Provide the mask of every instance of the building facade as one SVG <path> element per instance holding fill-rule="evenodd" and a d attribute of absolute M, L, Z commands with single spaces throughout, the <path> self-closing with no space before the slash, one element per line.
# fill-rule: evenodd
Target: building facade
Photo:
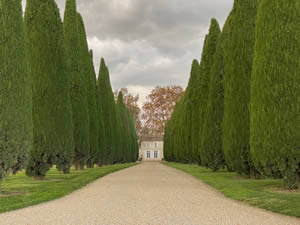
<path fill-rule="evenodd" d="M 148 135 L 150 136 L 145 136 L 141 137 L 140 144 L 139 155 L 139 159 L 143 161 L 159 161 L 163 160 L 164 156 L 163 155 L 163 137 L 161 136 L 152 136 Z"/>

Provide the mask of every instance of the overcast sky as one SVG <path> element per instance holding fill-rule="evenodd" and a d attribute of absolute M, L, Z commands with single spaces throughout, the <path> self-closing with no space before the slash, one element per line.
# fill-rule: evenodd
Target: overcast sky
<path fill-rule="evenodd" d="M 99 68 L 100 57 L 104 57 L 110 71 L 112 85 L 115 90 L 126 86 L 133 94 L 140 94 L 141 102 L 145 101 L 145 96 L 157 85 L 165 86 L 168 85 L 180 85 L 185 88 L 188 82 L 191 64 L 193 59 L 200 60 L 204 38 L 208 30 L 211 17 L 218 19 L 221 28 L 233 5 L 233 0 L 108 0 L 77 0 L 77 10 L 83 15 L 88 37 L 89 48 L 94 50 L 94 63 L 97 72 Z M 62 19 L 65 5 L 65 0 L 56 0 L 61 12 Z"/>

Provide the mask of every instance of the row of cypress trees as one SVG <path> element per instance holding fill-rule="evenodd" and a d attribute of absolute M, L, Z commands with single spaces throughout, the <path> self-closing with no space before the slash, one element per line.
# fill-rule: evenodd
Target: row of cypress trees
<path fill-rule="evenodd" d="M 200 66 L 197 60 L 193 61 L 189 83 L 184 96 L 176 105 L 171 118 L 166 125 L 164 149 L 164 156 L 167 160 L 188 163 L 195 163 L 210 168 L 215 171 L 226 166 L 228 170 L 253 177 L 264 176 L 283 178 L 288 188 L 292 189 L 297 187 L 297 181 L 300 177 L 300 114 L 299 110 L 300 82 L 300 65 L 299 61 L 300 47 L 300 5 L 298 0 L 285 1 L 261 0 L 235 0 L 233 8 L 227 19 L 221 33 L 217 20 L 212 19 L 210 29 L 205 41 Z"/>
<path fill-rule="evenodd" d="M 0 0 L 0 75 L 1 79 L 0 92 L 0 183 L 9 172 L 14 173 L 21 169 L 26 168 L 26 175 L 35 177 L 42 178 L 53 165 L 64 173 L 69 173 L 72 165 L 79 169 L 83 169 L 85 165 L 91 168 L 95 165 L 122 163 L 136 161 L 138 157 L 138 144 L 133 117 L 123 103 L 123 97 L 120 92 L 119 101 L 115 103 L 109 77 L 109 71 L 102 58 L 98 81 L 94 68 L 92 51 L 89 51 L 83 19 L 76 9 L 76 0 L 67 0 L 63 24 L 60 17 L 59 10 L 54 0 L 27 0 L 25 15 L 23 22 L 21 0 Z"/>

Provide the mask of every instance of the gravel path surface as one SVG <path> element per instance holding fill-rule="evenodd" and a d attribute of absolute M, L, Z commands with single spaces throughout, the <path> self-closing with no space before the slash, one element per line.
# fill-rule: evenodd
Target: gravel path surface
<path fill-rule="evenodd" d="M 298 219 L 275 214 L 228 199 L 207 185 L 193 177 L 182 172 L 158 163 L 143 163 L 143 164 L 113 173 L 96 181 L 82 189 L 60 199 L 39 205 L 7 213 L 0 214 L 0 225 L 61 225 L 299 225 L 300 221 Z"/>

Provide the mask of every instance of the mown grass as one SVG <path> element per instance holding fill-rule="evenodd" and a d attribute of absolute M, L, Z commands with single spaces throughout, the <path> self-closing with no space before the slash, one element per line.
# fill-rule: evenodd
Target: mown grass
<path fill-rule="evenodd" d="M 174 168 L 181 170 L 194 176 L 206 183 L 212 186 L 221 192 L 227 197 L 244 202 L 257 207 L 266 209 L 274 212 L 296 217 L 300 218 L 300 190 L 292 191 L 290 192 L 283 189 L 283 181 L 279 179 L 259 179 L 261 180 L 244 178 L 235 173 L 230 173 L 226 171 L 212 172 L 212 170 L 194 165 L 167 162 L 165 164 Z"/>
<path fill-rule="evenodd" d="M 0 186 L 0 213 L 1 213 L 30 206 L 60 198 L 84 186 L 93 181 L 110 173 L 126 168 L 136 165 L 136 163 L 129 163 L 127 164 L 118 164 L 110 166 L 97 167 L 92 169 L 86 169 L 82 171 L 77 171 L 71 168 L 71 173 L 66 175 L 59 172 L 54 168 L 51 169 L 44 180 L 37 180 L 27 177 L 24 172 L 9 176 L 4 181 Z"/>

